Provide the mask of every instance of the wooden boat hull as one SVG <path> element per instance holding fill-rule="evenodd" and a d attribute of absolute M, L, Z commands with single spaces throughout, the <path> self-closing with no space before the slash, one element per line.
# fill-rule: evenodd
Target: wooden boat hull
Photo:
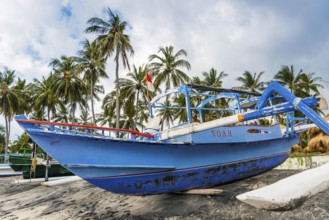
<path fill-rule="evenodd" d="M 66 168 L 87 181 L 101 188 L 115 193 L 143 195 L 180 191 L 200 187 L 208 187 L 256 175 L 272 169 L 285 161 L 290 152 L 290 147 L 298 141 L 298 136 L 262 141 L 238 143 L 193 144 L 126 141 L 66 134 L 59 134 L 34 130 L 27 131 L 34 141 Z"/>

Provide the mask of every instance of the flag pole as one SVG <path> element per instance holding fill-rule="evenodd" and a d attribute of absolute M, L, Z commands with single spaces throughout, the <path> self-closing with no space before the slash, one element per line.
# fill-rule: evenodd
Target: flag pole
<path fill-rule="evenodd" d="M 146 82 L 147 86 L 146 84 L 147 90 L 147 96 L 149 108 L 150 113 L 151 113 L 150 98 L 150 92 L 155 92 L 154 84 L 153 86 L 152 80 L 149 74 L 148 73 L 147 69 L 146 72 Z"/>
<path fill-rule="evenodd" d="M 149 95 L 149 91 L 147 83 L 147 70 L 145 73 L 145 84 L 147 91 L 147 96 L 148 108 L 150 112 L 150 104 Z"/>

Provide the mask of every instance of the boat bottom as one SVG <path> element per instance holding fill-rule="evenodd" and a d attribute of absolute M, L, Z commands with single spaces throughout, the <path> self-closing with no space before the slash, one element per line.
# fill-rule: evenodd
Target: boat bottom
<path fill-rule="evenodd" d="M 130 175 L 111 176 L 87 178 L 85 180 L 96 186 L 115 193 L 126 194 L 143 195 L 165 193 L 178 191 L 182 191 L 194 188 L 209 187 L 222 184 L 256 175 L 270 170 L 277 166 L 286 160 L 290 152 L 286 152 L 282 154 L 258 158 L 253 158 L 248 160 L 236 161 L 228 163 L 223 163 L 183 169 L 178 169 L 170 171 L 165 171 L 150 173 L 146 173 Z"/>

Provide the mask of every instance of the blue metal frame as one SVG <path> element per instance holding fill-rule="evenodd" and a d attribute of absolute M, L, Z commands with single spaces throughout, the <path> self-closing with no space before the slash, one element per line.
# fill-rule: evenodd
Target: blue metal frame
<path fill-rule="evenodd" d="M 239 114 L 240 113 L 242 112 L 240 105 L 240 98 L 241 94 L 232 92 L 226 92 L 214 95 L 203 93 L 199 93 L 193 92 L 193 91 L 189 86 L 185 85 L 183 86 L 179 86 L 173 89 L 166 90 L 165 92 L 158 95 L 153 98 L 150 102 L 150 117 L 153 118 L 154 116 L 154 109 L 161 108 L 184 109 L 186 109 L 187 113 L 187 118 L 188 118 L 187 122 L 183 122 L 186 123 L 191 123 L 192 121 L 192 110 L 197 110 L 199 114 L 200 121 L 203 122 L 203 117 L 202 110 L 210 110 L 225 111 L 229 111 L 236 114 L 235 109 L 237 109 Z M 185 98 L 185 100 L 186 106 L 161 106 L 154 104 L 162 98 L 170 95 L 175 93 L 182 94 L 183 94 Z M 237 100 L 237 105 L 235 107 L 229 108 L 204 108 L 205 105 L 220 98 L 232 98 L 236 100 Z M 209 97 L 204 100 L 201 104 L 195 108 L 196 107 L 191 107 L 190 102 L 190 96 L 192 95 Z"/>

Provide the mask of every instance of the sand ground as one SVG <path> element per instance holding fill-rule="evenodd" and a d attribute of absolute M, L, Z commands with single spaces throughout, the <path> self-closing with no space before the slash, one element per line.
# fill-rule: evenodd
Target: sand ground
<path fill-rule="evenodd" d="M 329 190 L 316 195 L 307 200 L 304 204 L 292 210 L 280 211 L 272 211 L 260 210 L 241 202 L 235 198 L 236 195 L 267 185 L 285 177 L 300 172 L 289 170 L 272 170 L 272 171 L 250 178 L 219 186 L 215 188 L 224 190 L 221 194 L 214 196 L 173 194 L 166 194 L 146 196 L 138 196 L 120 195 L 105 191 L 90 184 L 84 181 L 79 181 L 51 187 L 46 187 L 36 183 L 23 184 L 17 185 L 12 182 L 21 177 L 9 177 L 0 179 L 0 220 L 27 219 L 143 219 L 226 219 L 271 219 L 275 220 L 282 219 L 329 219 Z"/>

